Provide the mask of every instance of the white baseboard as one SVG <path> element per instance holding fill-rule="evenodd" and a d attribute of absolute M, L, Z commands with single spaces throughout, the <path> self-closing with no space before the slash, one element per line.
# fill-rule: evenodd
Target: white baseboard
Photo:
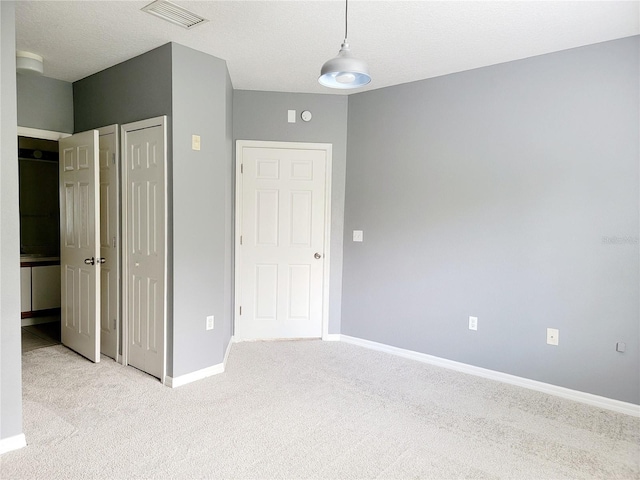
<path fill-rule="evenodd" d="M 206 378 L 224 372 L 224 364 L 220 363 L 203 369 L 173 378 L 174 377 L 167 376 L 166 385 L 169 387 L 174 388 Z"/>
<path fill-rule="evenodd" d="M 371 341 L 345 335 L 339 335 L 341 341 L 352 344 L 433 365 L 521 387 L 530 389 L 597 407 L 618 412 L 640 418 L 640 405 L 625 402 L 567 388 L 512 375 L 438 357 Z"/>
<path fill-rule="evenodd" d="M 322 338 L 323 341 L 340 341 L 341 339 L 341 335 L 339 334 L 325 334 Z"/>
<path fill-rule="evenodd" d="M 26 438 L 24 434 L 20 434 L 8 438 L 0 439 L 0 454 L 2 454 L 22 448 L 26 446 Z"/>
<path fill-rule="evenodd" d="M 174 388 L 206 378 L 215 375 L 219 374 L 224 372 L 229 354 L 231 349 L 231 346 L 234 342 L 234 337 L 231 337 L 226 349 L 223 363 L 218 364 L 193 372 L 173 378 L 169 376 L 166 377 L 165 385 L 169 387 Z"/>
<path fill-rule="evenodd" d="M 223 361 L 223 365 L 225 369 L 226 367 L 226 366 L 228 358 L 231 348 L 232 344 L 235 343 L 235 338 L 233 335 L 230 339 L 226 349 L 225 354 Z"/>

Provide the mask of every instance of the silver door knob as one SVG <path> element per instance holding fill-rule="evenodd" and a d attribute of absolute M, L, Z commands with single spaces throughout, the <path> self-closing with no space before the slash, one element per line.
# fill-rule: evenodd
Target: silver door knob
<path fill-rule="evenodd" d="M 84 263 L 88 265 L 94 265 L 95 263 L 95 258 L 93 257 L 84 259 Z"/>
<path fill-rule="evenodd" d="M 323 257 L 322 256 L 320 253 L 315 253 L 314 256 L 315 259 L 319 259 Z"/>
<path fill-rule="evenodd" d="M 104 257 L 100 257 L 98 260 L 98 263 L 103 264 L 107 261 L 106 260 Z"/>

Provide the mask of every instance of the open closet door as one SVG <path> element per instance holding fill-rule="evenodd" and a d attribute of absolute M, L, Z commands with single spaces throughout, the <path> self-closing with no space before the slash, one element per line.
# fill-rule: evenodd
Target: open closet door
<path fill-rule="evenodd" d="M 77 134 L 60 140 L 60 151 L 59 164 L 61 233 L 60 252 L 61 276 L 61 339 L 63 344 L 94 362 L 100 362 L 100 268 L 101 262 L 99 246 L 99 180 L 98 157 L 99 135 L 97 130 Z"/>
<path fill-rule="evenodd" d="M 118 125 L 99 128 L 99 170 L 100 186 L 99 190 L 100 206 L 100 256 L 103 262 L 100 266 L 100 326 L 100 353 L 114 359 L 118 359 L 118 346 L 120 327 L 120 264 L 119 249 L 120 237 L 119 224 L 120 220 L 119 215 L 120 206 L 119 199 L 119 165 L 118 142 Z"/>

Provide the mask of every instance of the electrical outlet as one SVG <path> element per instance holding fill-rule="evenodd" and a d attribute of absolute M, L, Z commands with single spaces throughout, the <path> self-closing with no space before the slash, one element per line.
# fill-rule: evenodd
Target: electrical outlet
<path fill-rule="evenodd" d="M 626 344 L 623 342 L 617 342 L 616 345 L 616 350 L 617 352 L 624 353 L 626 350 Z"/>
<path fill-rule="evenodd" d="M 353 242 L 363 242 L 363 231 L 361 230 L 354 230 L 353 233 Z"/>
<path fill-rule="evenodd" d="M 206 319 L 206 330 L 213 330 L 214 328 L 214 317 L 213 315 L 211 316 L 207 316 Z"/>
<path fill-rule="evenodd" d="M 557 346 L 559 343 L 559 329 L 547 328 L 547 344 Z"/>
<path fill-rule="evenodd" d="M 473 316 L 470 316 L 469 319 L 469 329 L 472 330 L 477 330 L 478 326 L 478 318 Z"/>

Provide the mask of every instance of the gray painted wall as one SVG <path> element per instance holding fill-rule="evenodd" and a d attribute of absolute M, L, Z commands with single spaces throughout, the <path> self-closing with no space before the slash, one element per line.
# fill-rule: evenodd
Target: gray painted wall
<path fill-rule="evenodd" d="M 168 203 L 171 204 L 172 128 L 171 78 L 172 72 L 172 53 L 171 44 L 166 44 L 153 50 L 73 83 L 73 102 L 75 125 L 74 131 L 79 132 L 114 124 L 123 124 L 167 114 L 168 150 Z M 173 361 L 172 344 L 172 321 L 171 296 L 169 296 L 167 345 L 168 375 L 171 375 Z M 170 208 L 168 227 L 169 231 L 168 260 L 169 279 L 166 291 L 171 291 L 171 271 L 172 267 L 171 244 L 171 223 L 172 217 Z"/>
<path fill-rule="evenodd" d="M 18 126 L 27 127 L 58 132 L 73 133 L 74 129 L 73 108 L 73 87 L 71 83 L 51 78 L 27 75 L 17 75 L 17 92 Z"/>
<path fill-rule="evenodd" d="M 171 115 L 171 44 L 166 44 L 153 50 L 73 83 L 74 133 L 118 123 L 123 124 L 163 115 Z"/>
<path fill-rule="evenodd" d="M 120 124 L 161 115 L 168 115 L 169 182 L 169 215 L 168 350 L 168 375 L 175 377 L 221 363 L 230 338 L 231 324 L 231 192 L 231 87 L 225 61 L 177 44 L 170 43 L 74 83 L 74 101 L 75 131 L 82 131 L 114 123 Z M 201 135 L 202 150 L 198 152 L 191 149 L 192 134 Z M 205 331 L 206 315 L 215 315 L 214 331 Z"/>
<path fill-rule="evenodd" d="M 342 326 L 342 333 L 636 404 L 640 403 L 639 268 L 639 37 L 633 37 L 350 96 Z M 546 345 L 546 327 L 559 328 L 559 347 Z M 350 242 L 351 230 L 364 229 L 364 243 Z M 479 317 L 478 331 L 468 330 L 468 316 Z M 628 344 L 626 353 L 616 353 L 616 341 Z"/>
<path fill-rule="evenodd" d="M 347 137 L 347 108 L 348 100 L 346 96 L 235 90 L 234 95 L 233 134 L 235 140 L 254 140 L 327 143 L 333 144 L 332 154 L 332 187 L 331 200 L 332 204 L 331 243 L 329 333 L 340 333 L 342 285 L 343 227 Z M 311 110 L 313 117 L 307 124 L 300 119 L 300 113 L 304 110 Z M 289 109 L 297 111 L 297 122 L 292 124 L 287 122 L 287 113 Z"/>
<path fill-rule="evenodd" d="M 174 362 L 172 375 L 176 377 L 221 363 L 230 337 L 230 276 L 231 242 L 228 226 L 231 216 L 228 187 L 231 183 L 231 166 L 229 120 L 229 90 L 228 75 L 225 61 L 177 44 L 172 44 L 173 140 L 173 339 Z M 193 134 L 201 136 L 201 151 L 192 151 L 191 142 Z M 215 330 L 205 331 L 207 315 L 215 315 Z"/>
<path fill-rule="evenodd" d="M 20 327 L 19 218 L 17 136 L 16 76 L 15 71 L 15 2 L 1 1 L 0 6 L 0 85 L 1 153 L 0 172 L 0 440 L 22 434 L 21 336 Z"/>

